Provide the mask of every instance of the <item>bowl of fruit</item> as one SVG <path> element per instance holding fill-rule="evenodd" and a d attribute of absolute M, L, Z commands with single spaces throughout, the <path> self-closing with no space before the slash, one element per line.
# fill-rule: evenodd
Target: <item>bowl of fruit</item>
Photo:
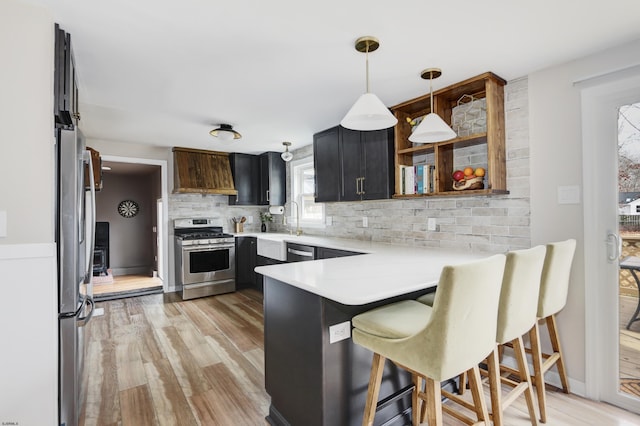
<path fill-rule="evenodd" d="M 484 184 L 483 182 L 486 171 L 481 167 L 474 169 L 470 167 L 467 167 L 462 170 L 457 170 L 453 172 L 453 190 L 461 190 L 484 189 Z"/>

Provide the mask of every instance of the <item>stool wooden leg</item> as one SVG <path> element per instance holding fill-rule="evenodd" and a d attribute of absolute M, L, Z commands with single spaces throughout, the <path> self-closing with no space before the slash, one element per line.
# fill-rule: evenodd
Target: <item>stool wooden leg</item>
<path fill-rule="evenodd" d="M 537 426 L 537 416 L 534 405 L 532 387 L 526 356 L 526 354 L 523 341 L 521 336 L 513 341 L 514 345 L 514 350 L 517 360 L 520 379 L 520 383 L 526 383 L 526 387 L 524 391 L 528 410 L 532 426 Z"/>
<path fill-rule="evenodd" d="M 459 395 L 463 395 L 465 393 L 467 378 L 467 372 L 465 371 L 459 375 L 459 379 L 458 392 Z"/>
<path fill-rule="evenodd" d="M 377 353 L 374 353 L 372 363 L 370 378 L 367 395 L 362 426 L 373 426 L 376 409 L 379 393 L 383 372 L 384 370 L 385 359 L 386 358 Z"/>
<path fill-rule="evenodd" d="M 498 350 L 496 348 L 487 358 L 487 367 L 489 378 L 489 383 L 491 399 L 491 413 L 493 422 L 495 426 L 502 426 L 503 422 L 501 398 L 501 388 L 500 369 L 498 357 L 499 357 Z"/>
<path fill-rule="evenodd" d="M 550 339 L 554 353 L 558 353 L 559 357 L 556 362 L 557 367 L 564 393 L 569 393 L 569 382 L 564 363 L 564 359 L 561 348 L 555 317 L 555 315 L 552 315 L 546 318 L 546 322 L 549 333 Z"/>
<path fill-rule="evenodd" d="M 530 341 L 532 357 L 532 361 L 534 370 L 534 384 L 536 389 L 540 414 L 540 420 L 542 423 L 546 423 L 546 400 L 544 379 L 542 369 L 542 356 L 540 346 L 538 321 L 536 321 L 530 332 Z"/>
<path fill-rule="evenodd" d="M 427 377 L 425 379 L 426 406 L 427 422 L 428 426 L 442 426 L 443 422 L 441 394 L 441 383 Z"/>
<path fill-rule="evenodd" d="M 471 370 L 468 370 L 468 376 L 469 386 L 472 393 L 475 409 L 479 421 L 489 422 L 489 416 L 487 406 L 485 401 L 482 387 L 482 383 L 479 370 L 479 368 L 476 364 Z"/>
<path fill-rule="evenodd" d="M 421 422 L 421 399 L 419 395 L 422 390 L 422 378 L 418 375 L 414 373 L 412 376 L 414 387 L 412 394 L 412 426 L 418 426 Z"/>

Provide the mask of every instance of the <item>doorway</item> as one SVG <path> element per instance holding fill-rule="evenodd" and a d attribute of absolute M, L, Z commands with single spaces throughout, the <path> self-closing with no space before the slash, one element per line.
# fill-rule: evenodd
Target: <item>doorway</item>
<path fill-rule="evenodd" d="M 583 156 L 585 251 L 586 356 L 586 397 L 602 400 L 640 414 L 640 398 L 625 389 L 622 375 L 636 376 L 629 371 L 629 365 L 621 356 L 626 356 L 627 346 L 622 318 L 628 314 L 620 283 L 620 263 L 625 254 L 621 237 L 619 196 L 620 174 L 627 167 L 618 157 L 619 113 L 622 107 L 640 102 L 640 66 L 580 83 L 582 104 Z"/>
<path fill-rule="evenodd" d="M 168 283 L 164 281 L 165 276 L 167 243 L 166 239 L 167 231 L 167 161 L 102 155 L 103 175 L 104 189 L 99 193 L 97 215 L 100 220 L 110 222 L 110 264 L 108 276 L 95 277 L 94 293 L 97 300 L 108 300 L 166 291 Z M 139 207 L 135 215 L 123 215 L 116 208 L 123 200 L 131 200 Z"/>

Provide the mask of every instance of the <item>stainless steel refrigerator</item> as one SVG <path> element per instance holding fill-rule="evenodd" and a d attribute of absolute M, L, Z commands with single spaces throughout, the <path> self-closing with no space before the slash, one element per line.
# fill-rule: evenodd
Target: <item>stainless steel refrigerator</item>
<path fill-rule="evenodd" d="M 83 396 L 82 377 L 85 350 L 84 339 L 84 328 L 93 314 L 94 306 L 91 283 L 95 230 L 95 191 L 90 153 L 85 148 L 85 142 L 80 131 L 58 129 L 56 144 L 57 208 L 56 240 L 57 244 L 58 269 L 59 373 L 59 425 L 76 426 L 78 422 L 81 401 Z"/>

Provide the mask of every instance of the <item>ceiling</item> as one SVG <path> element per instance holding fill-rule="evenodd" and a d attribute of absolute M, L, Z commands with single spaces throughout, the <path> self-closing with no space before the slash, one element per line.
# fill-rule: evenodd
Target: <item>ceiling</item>
<path fill-rule="evenodd" d="M 294 0 L 109 0 L 28 0 L 48 6 L 63 29 L 71 33 L 79 82 L 83 132 L 90 139 L 252 153 L 283 149 L 282 141 L 291 141 L 293 149 L 312 143 L 312 134 L 337 124 L 365 88 L 365 56 L 353 49 L 356 38 L 370 34 L 380 39 L 380 49 L 370 54 L 371 90 L 389 107 L 428 92 L 428 83 L 418 76 L 425 67 L 441 67 L 444 75 L 434 82 L 434 90 L 490 70 L 506 80 L 522 77 L 534 71 L 640 38 L 640 3 L 636 0 L 610 0 L 606 2 L 586 2 L 582 0 L 551 0 L 525 1 L 502 0 L 396 1 L 328 0 L 309 2 Z M 231 124 L 244 138 L 225 145 L 208 134 L 221 123 Z"/>

